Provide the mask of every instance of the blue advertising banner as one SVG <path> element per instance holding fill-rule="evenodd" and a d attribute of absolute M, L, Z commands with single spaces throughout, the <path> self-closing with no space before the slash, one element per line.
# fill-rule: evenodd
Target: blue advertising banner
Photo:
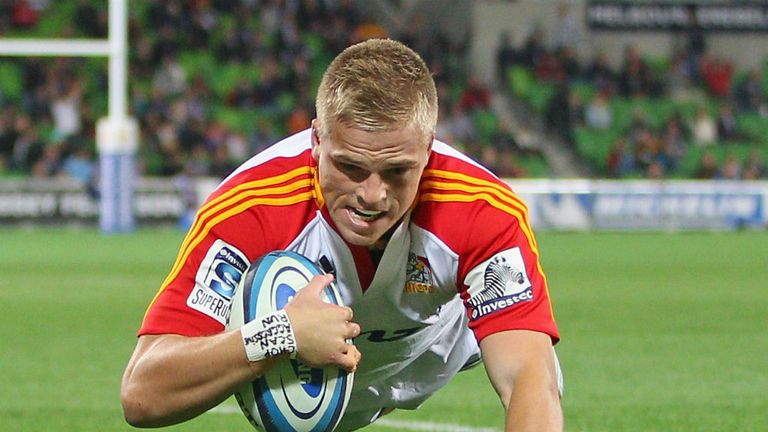
<path fill-rule="evenodd" d="M 591 229 L 644 230 L 729 229 L 768 227 L 768 182 L 668 181 L 664 182 L 642 181 L 532 180 L 509 180 L 510 185 L 527 201 L 534 228 L 585 230 Z"/>

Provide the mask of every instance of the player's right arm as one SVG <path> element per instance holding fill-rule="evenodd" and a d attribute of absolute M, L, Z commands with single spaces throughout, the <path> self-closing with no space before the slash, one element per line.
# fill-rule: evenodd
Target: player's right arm
<path fill-rule="evenodd" d="M 195 417 L 220 403 L 229 396 L 244 382 L 252 381 L 266 372 L 273 364 L 284 356 L 275 357 L 253 362 L 248 360 L 240 332 L 236 330 L 209 336 L 191 337 L 174 334 L 141 335 L 123 377 L 121 391 L 121 399 L 126 420 L 135 427 L 158 427 L 179 423 Z M 298 357 L 308 365 L 315 366 L 332 364 L 354 372 L 360 359 L 360 354 L 354 346 L 347 344 L 345 340 L 359 335 L 359 325 L 352 323 L 352 309 L 324 303 L 320 297 L 321 290 L 331 282 L 332 276 L 316 276 L 285 308 L 296 337 Z"/>
<path fill-rule="evenodd" d="M 212 336 L 190 337 L 170 334 L 141 336 L 123 376 L 121 391 L 122 404 L 126 421 L 135 427 L 159 427 L 178 423 L 192 418 L 215 406 L 232 394 L 240 383 L 255 379 L 264 373 L 277 358 L 267 359 L 257 362 L 249 362 L 246 357 L 239 331 L 233 331 Z"/>

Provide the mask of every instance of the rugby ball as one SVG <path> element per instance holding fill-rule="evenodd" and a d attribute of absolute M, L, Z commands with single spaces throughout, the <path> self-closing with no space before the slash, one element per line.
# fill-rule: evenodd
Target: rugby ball
<path fill-rule="evenodd" d="M 297 359 L 286 359 L 276 364 L 257 380 L 239 387 L 235 395 L 243 413 L 257 429 L 269 432 L 321 432 L 334 430 L 346 408 L 353 382 L 353 375 L 337 367 L 310 368 Z M 320 267 L 302 255 L 291 251 L 274 251 L 263 256 L 250 265 L 233 294 L 231 312 L 226 329 L 236 329 L 256 318 L 281 309 L 316 275 L 325 273 Z M 328 303 L 341 305 L 342 301 L 334 283 L 323 289 L 323 300 Z"/>

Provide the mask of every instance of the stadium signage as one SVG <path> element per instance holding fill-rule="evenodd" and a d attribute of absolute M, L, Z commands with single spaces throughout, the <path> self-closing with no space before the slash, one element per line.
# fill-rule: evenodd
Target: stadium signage
<path fill-rule="evenodd" d="M 656 228 L 666 224 L 683 225 L 692 228 L 700 227 L 705 228 L 724 224 L 736 226 L 760 223 L 762 212 L 762 197 L 757 194 L 733 194 L 709 193 L 690 194 L 686 193 L 644 194 L 627 193 L 625 194 L 602 194 L 596 196 L 592 212 L 593 219 L 599 227 L 624 227 L 630 225 L 639 228 L 645 227 Z"/>
<path fill-rule="evenodd" d="M 762 228 L 768 226 L 768 182 L 712 181 L 638 181 L 540 180 L 509 180 L 510 185 L 527 201 L 533 225 L 542 228 L 578 230 L 608 229 L 631 230 L 666 230 Z"/>
<path fill-rule="evenodd" d="M 0 182 L 0 224 L 49 224 L 53 225 L 74 224 L 98 224 L 99 204 L 96 193 L 78 182 L 64 179 L 5 179 Z M 185 211 L 185 205 L 182 192 L 173 180 L 142 179 L 137 182 L 134 203 L 134 210 L 140 223 L 176 223 Z"/>
<path fill-rule="evenodd" d="M 703 31 L 742 31 L 761 32 L 768 31 L 768 5 L 757 3 L 712 2 L 702 3 L 680 2 L 666 2 L 624 3 L 613 1 L 594 1 L 586 4 L 586 21 L 588 26 L 595 30 L 689 30 L 697 28 Z"/>

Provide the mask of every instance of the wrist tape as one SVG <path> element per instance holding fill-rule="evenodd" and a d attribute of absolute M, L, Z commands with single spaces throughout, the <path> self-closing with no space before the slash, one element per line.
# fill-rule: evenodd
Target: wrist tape
<path fill-rule="evenodd" d="M 290 353 L 292 358 L 295 357 L 297 346 L 295 336 L 287 314 L 284 310 L 279 310 L 263 317 L 257 318 L 242 326 L 240 330 L 248 360 L 252 362 L 265 359 L 285 353 Z"/>

